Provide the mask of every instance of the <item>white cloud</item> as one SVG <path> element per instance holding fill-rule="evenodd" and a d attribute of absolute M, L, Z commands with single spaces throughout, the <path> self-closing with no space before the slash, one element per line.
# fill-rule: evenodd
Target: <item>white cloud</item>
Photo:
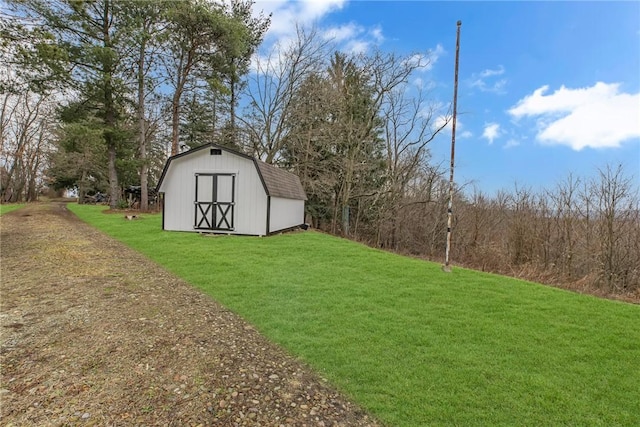
<path fill-rule="evenodd" d="M 439 115 L 434 119 L 433 124 L 433 128 L 438 129 L 444 125 L 445 125 L 442 131 L 450 137 L 452 130 L 452 117 L 445 115 Z M 465 130 L 465 127 L 463 123 L 460 119 L 456 119 L 456 139 L 467 139 L 473 137 L 473 133 L 469 130 Z"/>
<path fill-rule="evenodd" d="M 484 70 L 478 74 L 481 78 L 485 78 L 504 74 L 505 70 L 503 66 L 499 64 L 499 66 L 496 70 L 488 69 Z"/>
<path fill-rule="evenodd" d="M 353 38 L 360 34 L 365 30 L 360 26 L 354 23 L 350 23 L 337 27 L 333 27 L 326 29 L 323 33 L 322 37 L 326 40 L 331 40 L 339 42 Z"/>
<path fill-rule="evenodd" d="M 416 67 L 416 69 L 423 71 L 430 71 L 441 56 L 446 52 L 442 46 L 443 45 L 438 44 L 434 49 L 429 50 L 426 54 L 418 53 L 413 55 L 406 59 L 406 63 Z"/>
<path fill-rule="evenodd" d="M 500 79 L 496 79 L 496 77 L 501 76 L 505 73 L 505 69 L 501 64 L 495 69 L 486 69 L 478 73 L 473 73 L 468 82 L 469 87 L 478 89 L 483 92 L 490 92 L 500 94 L 506 93 L 505 88 L 508 80 L 504 78 Z"/>
<path fill-rule="evenodd" d="M 440 57 L 446 53 L 446 52 L 442 45 L 441 44 L 437 44 L 435 49 L 430 50 L 431 64 L 435 64 Z"/>
<path fill-rule="evenodd" d="M 552 94 L 545 95 L 549 87 L 543 86 L 521 100 L 507 112 L 515 118 L 532 117 L 537 118 L 538 132 L 536 137 L 540 142 L 552 145 L 566 145 L 575 150 L 580 150 L 586 147 L 598 148 L 617 147 L 624 141 L 640 138 L 640 94 L 620 93 L 618 83 L 608 84 L 600 82 L 591 87 L 572 89 L 562 86 Z"/>
<path fill-rule="evenodd" d="M 380 26 L 376 26 L 369 31 L 369 33 L 378 44 L 382 43 L 385 39 L 385 38 L 382 32 L 382 28 Z"/>
<path fill-rule="evenodd" d="M 358 39 L 349 41 L 344 47 L 344 50 L 349 53 L 354 54 L 358 54 L 366 52 L 369 48 L 370 42 L 362 40 L 356 40 Z"/>
<path fill-rule="evenodd" d="M 270 26 L 267 33 L 267 37 L 283 38 L 295 34 L 296 28 L 296 24 L 303 26 L 308 26 L 316 22 L 334 11 L 342 9 L 347 0 L 301 0 L 297 1 L 279 0 L 257 0 L 253 8 L 255 16 L 263 11 L 265 15 L 272 14 Z"/>
<path fill-rule="evenodd" d="M 428 92 L 436 88 L 437 87 L 437 83 L 435 81 L 431 80 L 426 81 L 421 77 L 417 77 L 412 80 L 413 85 L 417 88 Z"/>
<path fill-rule="evenodd" d="M 322 34 L 323 39 L 332 41 L 340 45 L 340 49 L 348 53 L 357 54 L 366 52 L 372 45 L 382 43 L 384 40 L 381 27 L 378 26 L 368 29 L 358 24 L 352 22 L 347 24 L 325 29 Z"/>
<path fill-rule="evenodd" d="M 520 142 L 514 139 L 509 139 L 503 147 L 505 149 L 507 149 L 519 146 L 520 144 Z"/>
<path fill-rule="evenodd" d="M 357 28 L 357 24 L 349 24 L 324 30 L 319 28 L 319 23 L 328 15 L 343 8 L 348 0 L 256 0 L 251 12 L 255 18 L 261 14 L 266 16 L 271 14 L 271 22 L 264 41 L 252 58 L 251 69 L 257 71 L 260 67 L 262 73 L 272 74 L 281 71 L 282 64 L 280 55 L 295 45 L 299 36 L 298 31 L 308 35 L 317 32 L 318 36 L 327 38 L 330 33 L 342 39 L 349 39 L 350 32 L 365 31 Z M 263 69 L 267 65 L 273 69 Z"/>
<path fill-rule="evenodd" d="M 434 126 L 437 130 L 438 129 L 444 126 L 446 127 L 444 129 L 450 130 L 452 126 L 451 118 L 452 117 L 443 115 L 440 115 L 435 118 L 434 122 Z M 457 128 L 460 124 L 458 121 L 456 124 Z"/>
<path fill-rule="evenodd" d="M 500 125 L 497 123 L 487 123 L 489 124 L 485 124 L 483 132 L 482 137 L 488 140 L 490 145 L 493 144 L 494 140 L 498 138 L 501 134 Z"/>
<path fill-rule="evenodd" d="M 407 58 L 405 63 L 408 64 L 412 65 L 417 67 L 428 66 L 428 59 L 427 55 L 423 54 L 415 54 L 408 58 Z"/>
<path fill-rule="evenodd" d="M 505 88 L 509 80 L 505 79 L 501 79 L 495 82 L 489 87 L 487 87 L 483 89 L 480 89 L 486 92 L 491 92 L 499 94 L 505 94 L 506 92 Z"/>
<path fill-rule="evenodd" d="M 385 39 L 381 26 L 365 27 L 355 22 L 323 28 L 322 23 L 324 18 L 334 12 L 341 10 L 347 4 L 349 0 L 257 0 L 253 8 L 253 13 L 255 17 L 262 12 L 266 15 L 271 14 L 271 23 L 260 51 L 265 52 L 276 46 L 285 48 L 295 42 L 297 28 L 307 29 L 314 28 L 318 29 L 319 35 L 322 39 L 335 43 L 336 48 L 347 53 L 358 54 L 368 51 L 372 46 L 381 44 Z"/>

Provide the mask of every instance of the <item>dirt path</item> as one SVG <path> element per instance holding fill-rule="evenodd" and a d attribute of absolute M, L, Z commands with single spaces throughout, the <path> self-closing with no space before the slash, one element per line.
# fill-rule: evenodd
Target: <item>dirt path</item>
<path fill-rule="evenodd" d="M 279 426 L 353 426 L 376 425 L 372 419 L 327 386 L 326 382 L 260 335 L 243 320 L 144 257 L 82 223 L 61 204 L 33 204 L 0 217 L 0 336 L 1 378 L 0 387 L 0 425 L 97 425 L 101 426 L 162 425 L 188 426 L 203 425 L 229 426 L 244 425 Z"/>

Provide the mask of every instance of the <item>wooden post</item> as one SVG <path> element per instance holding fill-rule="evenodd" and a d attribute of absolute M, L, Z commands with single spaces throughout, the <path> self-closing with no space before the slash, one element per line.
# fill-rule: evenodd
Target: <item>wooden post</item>
<path fill-rule="evenodd" d="M 453 110 L 452 127 L 451 157 L 450 162 L 449 197 L 447 215 L 447 230 L 445 256 L 445 262 L 443 266 L 443 271 L 447 272 L 451 272 L 450 261 L 451 242 L 453 205 L 454 183 L 454 169 L 455 147 L 457 108 L 458 76 L 459 59 L 460 35 L 461 22 L 460 19 L 457 23 L 456 50 L 455 61 L 454 86 Z"/>

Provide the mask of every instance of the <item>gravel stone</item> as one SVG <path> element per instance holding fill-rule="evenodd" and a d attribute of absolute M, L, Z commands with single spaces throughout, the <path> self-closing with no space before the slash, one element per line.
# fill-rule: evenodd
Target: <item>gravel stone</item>
<path fill-rule="evenodd" d="M 335 426 L 380 426 L 378 422 L 338 392 L 305 365 L 259 334 L 252 325 L 148 259 L 81 222 L 59 202 L 32 204 L 2 216 L 0 224 L 0 256 L 2 279 L 0 283 L 0 374 L 1 394 L 0 417 L 2 425 L 29 426 L 95 425 L 100 426 Z"/>

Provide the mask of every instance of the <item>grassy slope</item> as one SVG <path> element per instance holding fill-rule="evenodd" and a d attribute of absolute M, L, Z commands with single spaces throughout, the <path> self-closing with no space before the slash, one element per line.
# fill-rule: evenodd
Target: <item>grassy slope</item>
<path fill-rule="evenodd" d="M 0 204 L 0 215 L 16 210 L 24 206 L 24 204 Z"/>
<path fill-rule="evenodd" d="M 161 232 L 159 216 L 148 216 L 138 221 L 124 221 L 121 216 L 100 214 L 99 207 L 68 206 L 84 219 L 143 253 L 200 288 L 256 325 L 264 334 L 302 358 L 385 422 L 399 426 L 438 425 L 640 425 L 640 307 L 581 295 L 518 280 L 456 268 L 452 274 L 441 273 L 439 265 L 377 251 L 352 242 L 312 232 L 290 234 L 265 238 L 241 237 L 203 237 L 196 234 Z"/>

